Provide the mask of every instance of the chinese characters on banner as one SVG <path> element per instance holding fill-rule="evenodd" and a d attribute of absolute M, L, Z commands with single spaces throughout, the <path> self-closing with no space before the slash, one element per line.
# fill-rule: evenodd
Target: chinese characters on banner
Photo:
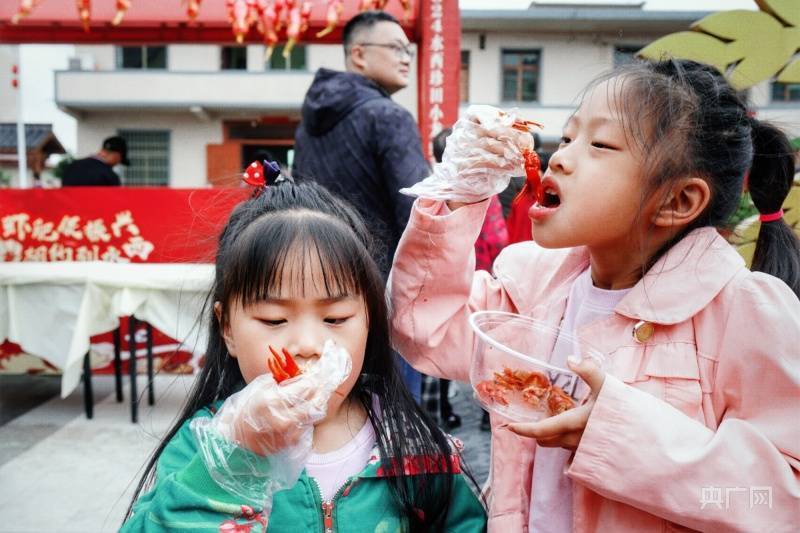
<path fill-rule="evenodd" d="M 247 191 L 243 189 L 177 189 L 155 188 L 125 189 L 84 187 L 86 188 L 10 190 L 0 191 L 0 262 L 33 261 L 87 261 L 179 263 L 192 262 L 213 262 L 217 235 L 234 205 L 245 198 Z"/>
<path fill-rule="evenodd" d="M 141 235 L 130 210 L 114 213 L 113 221 L 97 218 L 84 220 L 80 215 L 64 214 L 59 218 L 50 220 L 40 217 L 33 219 L 28 212 L 19 212 L 3 215 L 0 219 L 0 261 L 71 261 L 146 262 L 154 248 L 154 244 Z"/>
<path fill-rule="evenodd" d="M 432 159 L 431 139 L 443 129 L 451 126 L 458 118 L 459 101 L 460 49 L 460 14 L 457 0 L 429 0 L 421 5 L 418 75 L 419 81 L 419 105 L 418 114 L 423 151 L 429 159 Z"/>

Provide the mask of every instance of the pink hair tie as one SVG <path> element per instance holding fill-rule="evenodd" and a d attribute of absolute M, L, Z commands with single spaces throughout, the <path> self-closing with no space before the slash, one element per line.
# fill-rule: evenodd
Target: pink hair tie
<path fill-rule="evenodd" d="M 762 222 L 772 222 L 780 219 L 783 217 L 784 213 L 783 209 L 781 209 L 776 212 L 767 214 L 760 214 L 758 219 Z"/>

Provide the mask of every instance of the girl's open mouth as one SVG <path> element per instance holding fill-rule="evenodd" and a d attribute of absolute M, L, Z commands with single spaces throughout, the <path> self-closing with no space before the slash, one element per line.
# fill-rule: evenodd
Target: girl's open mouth
<path fill-rule="evenodd" d="M 543 199 L 541 204 L 543 207 L 554 208 L 560 206 L 560 198 L 557 191 L 554 188 L 545 186 L 544 189 Z"/>
<path fill-rule="evenodd" d="M 529 217 L 535 220 L 542 219 L 556 211 L 561 203 L 560 191 L 556 183 L 551 178 L 547 177 L 542 182 L 542 201 L 531 206 L 528 213 Z"/>

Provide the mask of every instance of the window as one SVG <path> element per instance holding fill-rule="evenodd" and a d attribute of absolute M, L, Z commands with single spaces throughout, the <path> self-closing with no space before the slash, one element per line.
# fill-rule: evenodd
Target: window
<path fill-rule="evenodd" d="M 792 83 L 772 82 L 772 93 L 771 98 L 772 102 L 796 102 L 800 101 L 800 83 Z"/>
<path fill-rule="evenodd" d="M 166 46 L 123 46 L 117 48 L 117 67 L 121 69 L 166 69 L 167 63 L 167 50 Z"/>
<path fill-rule="evenodd" d="M 283 58 L 282 49 L 276 48 L 269 60 L 268 65 L 268 70 L 306 70 L 306 47 L 302 45 L 296 45 L 292 50 L 288 59 Z"/>
<path fill-rule="evenodd" d="M 221 70 L 247 70 L 247 48 L 238 46 L 223 46 L 221 49 Z"/>
<path fill-rule="evenodd" d="M 462 50 L 461 53 L 460 82 L 460 102 L 464 103 L 469 101 L 469 79 L 470 57 L 470 50 Z"/>
<path fill-rule="evenodd" d="M 619 45 L 614 47 L 613 62 L 614 67 L 624 65 L 632 62 L 636 60 L 636 53 L 644 46 L 626 45 Z"/>
<path fill-rule="evenodd" d="M 538 101 L 538 83 L 541 51 L 537 50 L 503 50 L 502 55 L 502 100 L 516 102 L 533 102 Z"/>
<path fill-rule="evenodd" d="M 128 148 L 128 157 L 131 163 L 129 167 L 124 167 L 123 186 L 168 186 L 169 179 L 170 132 L 162 130 L 121 130 L 117 133 L 126 140 Z"/>

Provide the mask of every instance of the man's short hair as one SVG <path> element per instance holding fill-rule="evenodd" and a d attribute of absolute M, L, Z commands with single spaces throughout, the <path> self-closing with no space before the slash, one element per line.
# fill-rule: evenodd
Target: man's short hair
<path fill-rule="evenodd" d="M 370 29 L 380 22 L 391 22 L 399 25 L 398 21 L 394 16 L 384 11 L 373 10 L 360 13 L 348 21 L 343 30 L 343 43 L 346 55 L 351 45 L 355 44 L 354 41 L 356 35 L 362 31 Z"/>

